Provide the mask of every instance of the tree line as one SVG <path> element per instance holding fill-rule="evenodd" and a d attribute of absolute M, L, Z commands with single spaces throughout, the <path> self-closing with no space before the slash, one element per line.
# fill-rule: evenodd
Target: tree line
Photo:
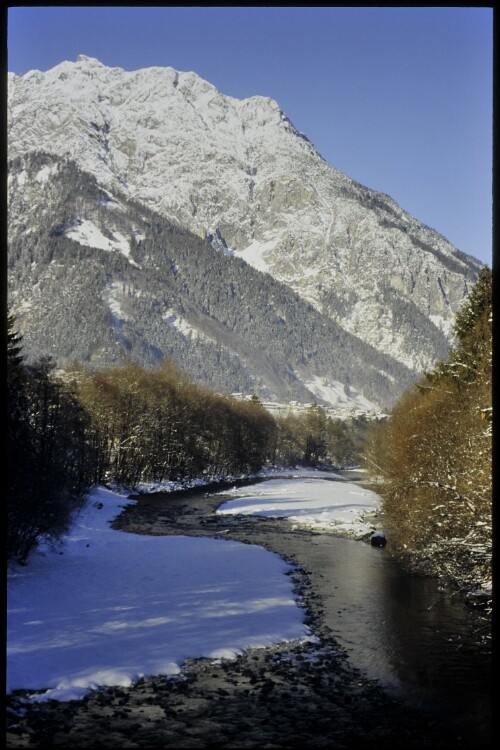
<path fill-rule="evenodd" d="M 382 495 L 386 526 L 391 550 L 413 569 L 450 579 L 466 586 L 491 585 L 492 533 L 492 272 L 487 268 L 481 272 L 468 299 L 457 315 L 454 327 L 455 345 L 446 361 L 441 361 L 397 402 L 389 419 L 373 428 L 365 447 L 364 458 L 372 476 L 383 479 L 378 492 Z"/>
<path fill-rule="evenodd" d="M 211 478 L 255 473 L 265 465 L 327 464 L 342 467 L 355 461 L 365 427 L 364 420 L 358 420 L 350 426 L 327 417 L 323 408 L 315 404 L 303 414 L 275 418 L 266 410 L 257 396 L 241 401 L 229 396 L 220 395 L 192 382 L 174 362 L 168 361 L 151 370 L 134 363 L 93 371 L 77 364 L 58 372 L 52 359 L 44 357 L 28 365 L 22 355 L 22 338 L 15 330 L 15 320 L 9 316 L 8 340 L 8 558 L 23 563 L 41 540 L 57 540 L 69 527 L 75 514 L 81 507 L 90 486 L 100 484 L 116 485 L 132 489 L 143 483 L 184 482 L 200 477 Z"/>
<path fill-rule="evenodd" d="M 30 365 L 23 363 L 21 337 L 13 330 L 13 319 L 9 316 L 7 341 L 7 554 L 9 559 L 16 559 L 23 564 L 41 539 L 54 540 L 64 533 L 71 523 L 74 514 L 83 504 L 85 494 L 94 479 L 94 464 L 96 457 L 93 438 L 93 428 L 89 415 L 79 401 L 75 391 L 54 377 L 52 362 L 45 357 Z"/>

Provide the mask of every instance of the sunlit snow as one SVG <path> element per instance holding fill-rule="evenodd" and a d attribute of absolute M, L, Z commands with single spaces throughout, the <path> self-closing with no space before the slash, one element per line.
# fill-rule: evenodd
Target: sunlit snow
<path fill-rule="evenodd" d="M 379 411 L 377 406 L 359 394 L 351 388 L 346 391 L 346 387 L 340 382 L 326 379 L 320 376 L 314 376 L 312 379 L 303 381 L 306 388 L 316 397 L 334 406 L 352 409 L 354 411 L 368 412 L 369 411 L 375 412 Z"/>
<path fill-rule="evenodd" d="M 43 167 L 37 174 L 34 178 L 41 184 L 45 184 L 49 179 L 53 175 L 57 173 L 58 169 L 58 164 L 52 165 L 47 165 Z"/>
<path fill-rule="evenodd" d="M 22 170 L 17 176 L 17 182 L 19 187 L 25 186 L 27 178 L 27 174 L 26 170 Z M 9 175 L 9 178 L 11 178 L 11 175 Z"/>
<path fill-rule="evenodd" d="M 116 230 L 113 233 L 113 239 L 106 237 L 96 225 L 91 221 L 87 219 L 79 219 L 65 232 L 66 236 L 82 245 L 112 252 L 119 252 L 125 256 L 131 264 L 137 267 L 138 265 L 130 256 L 130 244 L 128 239 L 122 234 Z"/>
<path fill-rule="evenodd" d="M 162 318 L 167 324 L 173 327 L 186 338 L 198 339 L 213 340 L 201 331 L 190 324 L 186 319 L 179 315 L 172 309 L 168 309 Z"/>
<path fill-rule="evenodd" d="M 446 319 L 440 315 L 429 315 L 430 319 L 438 329 L 442 330 L 447 336 L 451 335 L 453 327 L 453 320 Z"/>
<path fill-rule="evenodd" d="M 273 240 L 265 242 L 262 242 L 255 240 L 245 248 L 236 254 L 256 269 L 264 273 L 269 271 L 269 266 L 265 259 L 266 254 L 273 250 L 277 244 L 277 240 Z"/>
<path fill-rule="evenodd" d="M 327 481 L 323 479 L 309 478 L 299 480 L 293 479 L 272 479 L 256 486 L 236 488 L 223 493 L 235 498 L 224 503 L 216 512 L 228 515 L 255 515 L 267 517 L 285 518 L 297 526 L 330 531 L 357 539 L 363 538 L 373 530 L 371 522 L 363 517 L 378 511 L 381 497 L 372 492 L 352 483 L 340 481 Z"/>
<path fill-rule="evenodd" d="M 119 299 L 120 294 L 122 294 L 121 285 L 116 282 L 109 282 L 104 290 L 104 294 L 109 307 L 114 317 L 115 325 L 120 326 L 122 322 L 126 320 L 126 317 L 122 309 Z"/>
<path fill-rule="evenodd" d="M 28 565 L 10 571 L 8 581 L 8 691 L 21 688 L 45 691 L 35 699 L 77 700 L 90 689 L 106 685 L 129 685 L 142 675 L 177 674 L 188 657 L 233 658 L 249 647 L 264 647 L 284 641 L 311 639 L 293 594 L 292 580 L 285 574 L 292 570 L 279 556 L 260 547 L 221 539 L 138 535 L 112 530 L 109 524 L 127 500 L 101 488 L 91 494 L 89 503 L 59 551 L 42 550 L 32 557 Z"/>

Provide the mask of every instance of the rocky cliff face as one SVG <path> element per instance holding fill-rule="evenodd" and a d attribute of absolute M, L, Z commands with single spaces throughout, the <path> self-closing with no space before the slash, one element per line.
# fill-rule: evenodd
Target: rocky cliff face
<path fill-rule="evenodd" d="M 116 217 L 130 201 L 189 231 L 228 259 L 241 259 L 253 268 L 271 275 L 312 307 L 323 321 L 328 319 L 345 335 L 349 334 L 416 374 L 445 353 L 450 327 L 482 264 L 456 250 L 441 236 L 403 211 L 390 197 L 365 188 L 326 163 L 306 137 L 298 132 L 274 100 L 259 96 L 241 101 L 224 95 L 194 73 L 181 73 L 169 68 L 152 68 L 130 72 L 81 56 L 76 63 L 64 62 L 47 72 L 32 71 L 23 76 L 9 75 L 8 142 L 11 161 L 35 151 L 58 156 L 57 167 L 70 159 L 102 188 L 101 206 L 114 207 Z M 13 241 L 34 222 L 26 198 L 39 188 L 42 196 L 56 168 L 54 164 L 26 170 L 19 161 L 11 176 L 11 237 Z M 104 242 L 106 222 L 101 227 L 85 213 L 81 199 L 63 228 L 62 236 L 86 246 L 98 247 Z M 115 235 L 111 249 L 131 259 L 129 237 Z M 51 201 L 44 211 L 55 212 Z"/>

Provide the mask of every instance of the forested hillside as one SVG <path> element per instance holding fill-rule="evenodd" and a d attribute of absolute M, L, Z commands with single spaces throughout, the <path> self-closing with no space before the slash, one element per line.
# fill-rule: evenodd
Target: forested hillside
<path fill-rule="evenodd" d="M 93 368 L 134 361 L 143 366 L 157 366 L 165 356 L 172 357 L 197 382 L 221 392 L 258 393 L 285 402 L 295 399 L 307 404 L 314 401 L 317 380 L 343 390 L 357 412 L 386 409 L 415 376 L 408 368 L 348 332 L 285 285 L 183 228 L 118 193 L 113 197 L 73 163 L 44 153 L 33 153 L 10 163 L 9 246 L 8 264 L 9 298 L 23 336 L 26 357 L 31 361 L 49 353 L 62 368 L 75 359 Z M 434 352 L 447 352 L 446 338 L 415 308 L 413 342 L 426 340 Z"/>
<path fill-rule="evenodd" d="M 492 518 L 492 273 L 484 268 L 467 301 L 457 316 L 454 329 L 457 342 L 449 357 L 428 373 L 398 401 L 389 419 L 375 427 L 365 450 L 365 460 L 371 474 L 379 476 L 383 481 L 378 491 L 382 494 L 386 528 L 391 550 L 412 568 L 453 580 L 467 586 L 491 586 Z"/>

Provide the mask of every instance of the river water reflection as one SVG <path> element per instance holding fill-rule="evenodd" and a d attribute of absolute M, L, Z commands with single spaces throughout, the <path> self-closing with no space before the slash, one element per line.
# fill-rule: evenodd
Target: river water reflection
<path fill-rule="evenodd" d="M 440 715 L 448 714 L 451 723 L 462 723 L 468 733 L 474 728 L 479 732 L 490 722 L 491 668 L 489 655 L 477 646 L 473 633 L 474 626 L 463 603 L 441 591 L 434 580 L 408 575 L 389 559 L 386 551 L 362 543 L 319 534 L 312 539 L 311 562 L 322 572 L 325 621 L 338 641 L 349 653 L 352 663 L 380 682 L 389 690 L 401 694 L 411 702 L 434 708 Z"/>

